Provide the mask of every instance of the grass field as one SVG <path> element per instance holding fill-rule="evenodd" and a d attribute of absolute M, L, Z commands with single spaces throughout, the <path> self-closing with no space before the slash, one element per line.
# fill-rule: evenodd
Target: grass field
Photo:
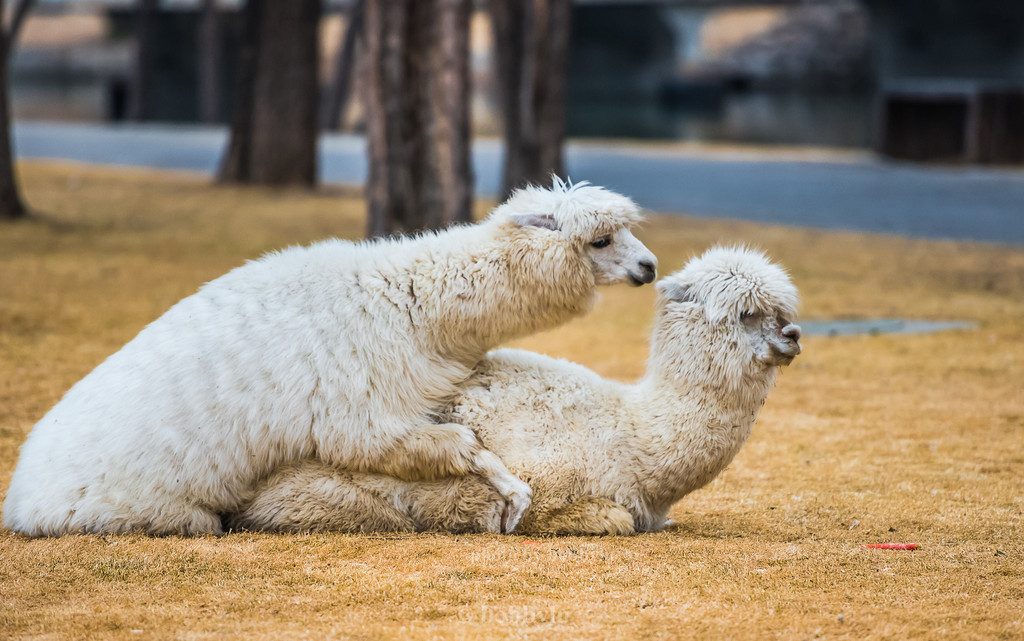
<path fill-rule="evenodd" d="M 671 514 L 678 523 L 662 533 L 622 538 L 525 539 L 517 536 L 388 536 L 231 534 L 220 538 L 73 537 L 35 541 L 0 530 L 0 638 L 250 639 L 617 638 L 774 639 L 1021 639 L 1024 631 L 1024 250 L 671 217 L 654 217 L 639 235 L 660 256 L 662 275 L 713 243 L 744 242 L 762 248 L 789 269 L 803 296 L 802 319 L 904 318 L 977 321 L 980 329 L 913 336 L 808 337 L 802 355 L 782 375 L 743 451 L 721 478 L 679 503 Z M 26 196 L 38 215 L 31 221 L 0 224 L 0 494 L 6 491 L 21 443 L 32 426 L 70 386 L 174 303 L 208 280 L 270 249 L 331 236 L 357 237 L 363 229 L 363 204 L 349 192 L 325 191 L 315 195 L 215 188 L 193 176 L 93 169 L 72 165 L 32 164 L 21 167 Z M 523 340 L 517 345 L 576 360 L 607 376 L 631 380 L 643 371 L 654 292 L 649 287 L 609 289 L 595 313 L 557 331 Z M 917 551 L 871 551 L 860 546 L 880 542 L 918 542 Z"/>

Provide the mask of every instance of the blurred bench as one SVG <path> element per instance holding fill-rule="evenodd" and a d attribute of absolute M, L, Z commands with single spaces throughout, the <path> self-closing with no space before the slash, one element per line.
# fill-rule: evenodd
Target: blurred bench
<path fill-rule="evenodd" d="M 876 151 L 888 157 L 917 161 L 954 162 L 992 164 L 1024 164 L 1024 86 L 1009 86 L 968 80 L 911 80 L 888 85 L 880 89 L 877 102 L 879 128 L 876 137 Z"/>

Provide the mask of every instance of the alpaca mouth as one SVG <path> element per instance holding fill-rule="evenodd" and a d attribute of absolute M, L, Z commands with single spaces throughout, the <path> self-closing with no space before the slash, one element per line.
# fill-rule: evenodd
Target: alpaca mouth
<path fill-rule="evenodd" d="M 627 270 L 627 277 L 628 281 L 632 286 L 637 287 L 653 282 L 656 277 L 656 270 L 652 268 L 645 268 L 641 275 L 637 275 Z"/>
<path fill-rule="evenodd" d="M 791 364 L 796 356 L 802 352 L 802 347 L 796 340 L 791 340 L 783 344 L 770 344 L 768 354 L 765 362 L 771 366 L 785 366 Z"/>
<path fill-rule="evenodd" d="M 770 354 L 758 356 L 756 360 L 764 366 L 769 368 L 787 366 L 791 364 L 795 358 L 795 354 L 785 354 L 775 350 L 771 350 Z"/>

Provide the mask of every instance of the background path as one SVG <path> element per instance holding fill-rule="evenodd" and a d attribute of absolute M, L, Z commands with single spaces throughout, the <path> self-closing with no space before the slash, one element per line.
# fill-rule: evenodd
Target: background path
<path fill-rule="evenodd" d="M 634 146 L 609 143 L 575 142 L 568 146 L 568 165 L 571 178 L 590 181 L 625 193 L 650 210 L 706 217 L 729 218 L 818 228 L 858 230 L 928 238 L 951 238 L 1024 245 L 1024 171 L 1009 169 L 929 167 L 880 161 L 868 153 L 824 152 L 792 150 L 744 151 L 654 145 Z M 224 128 L 154 125 L 90 125 L 23 122 L 14 126 L 15 151 L 20 158 L 65 159 L 89 163 L 214 172 L 227 136 Z M 321 136 L 321 174 L 323 182 L 359 185 L 366 180 L 365 146 L 362 137 L 346 135 Z M 493 196 L 497 192 L 502 148 L 497 140 L 476 141 L 473 153 L 477 195 Z"/>

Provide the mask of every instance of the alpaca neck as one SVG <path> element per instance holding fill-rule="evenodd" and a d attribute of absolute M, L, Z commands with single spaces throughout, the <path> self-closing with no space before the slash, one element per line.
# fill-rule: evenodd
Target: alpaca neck
<path fill-rule="evenodd" d="M 653 364 L 637 386 L 647 428 L 638 432 L 650 461 L 646 469 L 650 472 L 640 480 L 654 512 L 664 514 L 675 501 L 712 481 L 733 459 L 749 436 L 754 422 L 774 381 L 775 369 L 765 370 L 754 364 L 750 364 L 757 370 L 752 376 L 737 371 L 734 376 L 714 375 L 719 371 L 695 357 L 688 362 L 698 366 L 675 371 L 663 369 Z"/>
<path fill-rule="evenodd" d="M 561 238 L 540 230 L 519 227 L 510 222 L 488 221 L 477 226 L 479 235 L 468 250 L 433 259 L 432 264 L 425 265 L 438 284 L 427 313 L 435 330 L 435 341 L 446 357 L 473 361 L 503 342 L 558 326 L 589 311 L 595 298 L 595 283 L 590 263 Z"/>

